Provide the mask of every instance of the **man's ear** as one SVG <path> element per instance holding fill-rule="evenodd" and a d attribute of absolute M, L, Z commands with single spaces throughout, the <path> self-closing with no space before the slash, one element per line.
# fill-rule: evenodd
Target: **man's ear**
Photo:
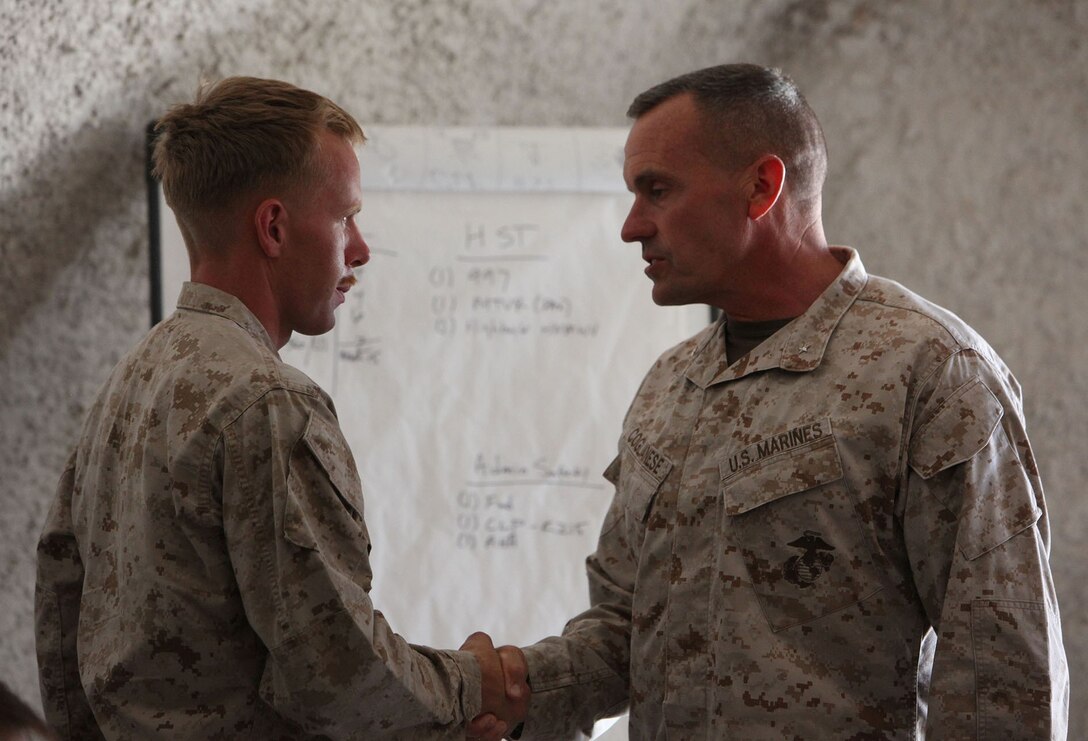
<path fill-rule="evenodd" d="M 784 162 L 776 155 L 765 155 L 757 160 L 752 166 L 751 190 L 749 195 L 748 208 L 748 217 L 754 221 L 761 218 L 770 211 L 779 198 L 784 187 L 786 174 Z"/>
<path fill-rule="evenodd" d="M 282 253 L 286 238 L 287 214 L 286 208 L 282 201 L 276 198 L 270 198 L 261 202 L 256 208 L 254 215 L 254 221 L 258 242 L 263 253 L 270 258 L 278 258 Z"/>

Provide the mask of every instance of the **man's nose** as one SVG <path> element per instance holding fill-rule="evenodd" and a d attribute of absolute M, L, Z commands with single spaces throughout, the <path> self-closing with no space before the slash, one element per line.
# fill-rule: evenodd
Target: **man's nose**
<path fill-rule="evenodd" d="M 354 234 L 352 236 L 346 256 L 348 265 L 353 268 L 361 266 L 369 262 L 370 256 L 370 249 L 357 227 L 353 227 Z"/>
<path fill-rule="evenodd" d="M 654 229 L 652 222 L 643 216 L 640 205 L 637 200 L 632 206 L 622 227 L 620 236 L 623 241 L 628 243 L 645 240 L 653 235 Z"/>

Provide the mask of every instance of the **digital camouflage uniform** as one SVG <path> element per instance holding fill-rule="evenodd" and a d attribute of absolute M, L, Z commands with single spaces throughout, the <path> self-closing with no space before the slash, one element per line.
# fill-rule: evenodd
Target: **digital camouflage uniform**
<path fill-rule="evenodd" d="M 395 634 L 370 601 L 371 572 L 360 481 L 329 397 L 301 372 L 281 362 L 265 329 L 236 298 L 205 285 L 185 284 L 176 314 L 158 326 L 117 366 L 95 403 L 61 481 L 38 548 L 37 627 L 41 690 L 48 720 L 68 739 L 178 739 L 464 738 L 459 727 L 442 732 L 438 724 L 460 724 L 480 711 L 480 672 L 473 655 L 411 646 Z"/>
<path fill-rule="evenodd" d="M 562 637 L 548 639 L 526 650 L 534 693 L 523 739 L 565 738 L 629 704 L 632 739 L 1065 739 L 1069 681 L 1049 563 L 1049 529 L 1040 481 L 1026 434 L 1018 384 L 990 347 L 959 319 L 888 280 L 867 275 L 856 252 L 835 249 L 846 268 L 810 309 L 730 367 L 721 322 L 665 353 L 647 375 L 627 415 L 617 458 L 604 474 L 617 488 L 595 552 L 587 561 L 592 607 L 567 625 Z"/>

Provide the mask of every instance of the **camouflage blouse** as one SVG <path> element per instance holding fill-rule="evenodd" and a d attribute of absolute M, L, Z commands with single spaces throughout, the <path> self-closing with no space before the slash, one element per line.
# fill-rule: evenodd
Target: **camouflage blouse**
<path fill-rule="evenodd" d="M 890 281 L 867 275 L 855 251 L 838 248 L 845 269 L 810 309 L 732 365 L 727 363 L 721 322 L 665 353 L 648 373 L 626 417 L 617 458 L 604 474 L 617 488 L 595 552 L 587 561 L 592 607 L 554 637 L 527 649 L 534 695 L 523 739 L 566 738 L 598 717 L 629 708 L 631 739 L 886 739 L 1065 738 L 1069 677 L 1049 562 L 1049 529 L 1041 483 L 1024 427 L 1019 385 L 991 348 L 961 320 Z"/>
<path fill-rule="evenodd" d="M 38 548 L 37 623 L 41 689 L 48 719 L 67 739 L 150 739 L 463 738 L 458 726 L 480 711 L 480 671 L 472 655 L 411 646 L 395 634 L 370 601 L 370 550 L 358 473 L 328 396 L 302 373 L 281 362 L 264 328 L 236 298 L 204 285 L 185 284 L 176 314 L 153 329 L 113 372 L 96 401 L 62 478 Z"/>

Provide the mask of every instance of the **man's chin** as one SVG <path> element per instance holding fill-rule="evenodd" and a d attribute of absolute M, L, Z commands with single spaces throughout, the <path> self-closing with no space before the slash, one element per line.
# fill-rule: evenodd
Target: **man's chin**
<path fill-rule="evenodd" d="M 680 294 L 663 290 L 658 290 L 656 286 L 652 293 L 652 299 L 655 304 L 662 307 L 675 306 L 683 306 L 707 303 L 705 300 L 689 295 Z"/>
<path fill-rule="evenodd" d="M 680 300 L 675 296 L 669 293 L 668 291 L 655 286 L 652 292 L 652 299 L 656 305 L 663 306 L 674 306 L 681 305 L 686 302 Z"/>
<path fill-rule="evenodd" d="M 332 330 L 335 324 L 335 316 L 330 313 L 328 317 L 320 320 L 316 320 L 304 326 L 296 327 L 294 331 L 301 335 L 314 337 L 323 335 Z"/>

